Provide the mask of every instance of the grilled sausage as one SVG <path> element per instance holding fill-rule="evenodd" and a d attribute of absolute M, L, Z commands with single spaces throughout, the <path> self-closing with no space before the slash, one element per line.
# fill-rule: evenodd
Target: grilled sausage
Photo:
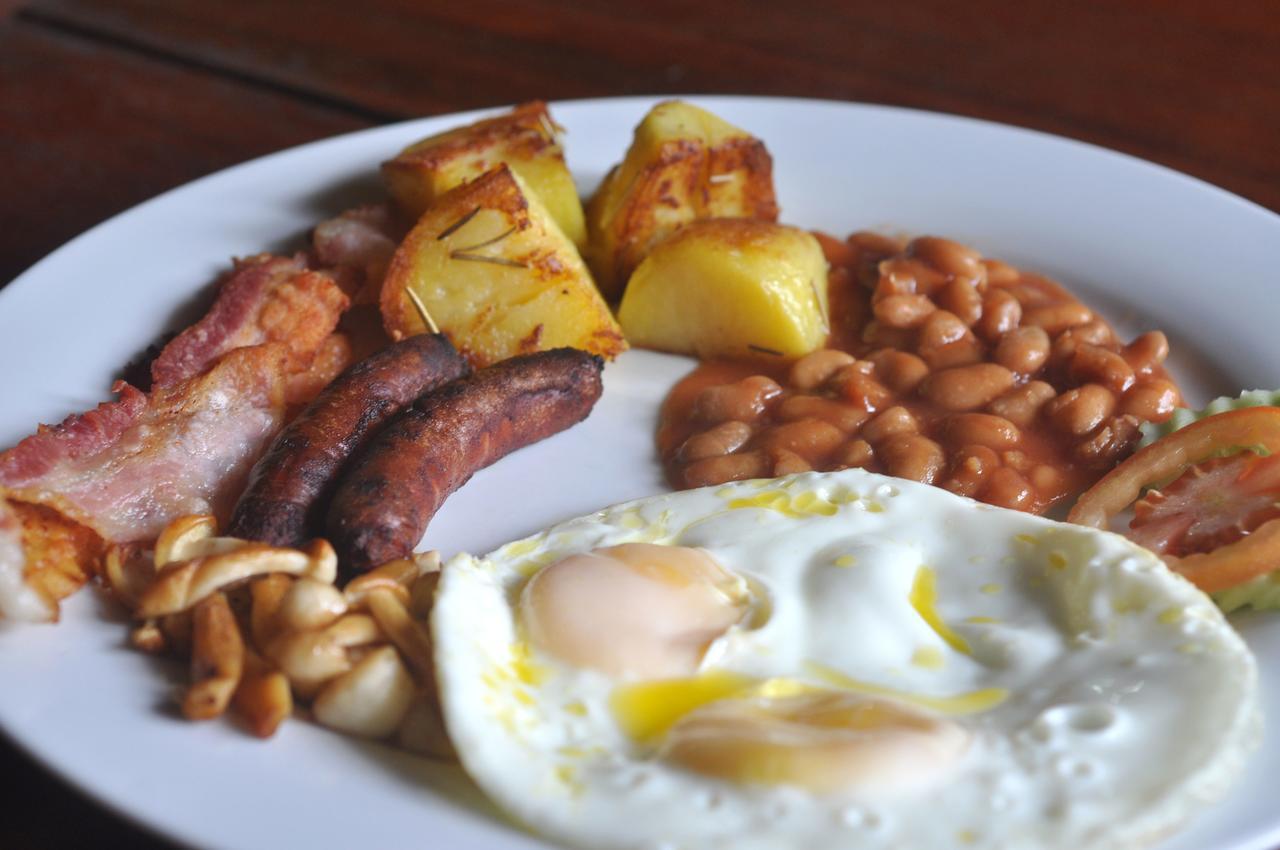
<path fill-rule="evenodd" d="M 283 546 L 298 546 L 323 532 L 324 510 L 342 464 L 383 424 L 423 394 L 470 372 L 468 365 L 443 335 L 420 335 L 407 338 L 348 368 L 314 399 L 310 405 L 282 431 L 251 471 L 249 484 L 235 508 L 228 532 L 232 536 Z"/>
<path fill-rule="evenodd" d="M 475 473 L 513 451 L 561 431 L 587 417 L 601 393 L 602 359 L 579 350 L 563 348 L 508 359 L 429 394 L 398 416 L 376 436 L 344 472 L 328 512 L 328 535 L 345 570 L 363 571 L 411 553 L 444 500 Z"/>

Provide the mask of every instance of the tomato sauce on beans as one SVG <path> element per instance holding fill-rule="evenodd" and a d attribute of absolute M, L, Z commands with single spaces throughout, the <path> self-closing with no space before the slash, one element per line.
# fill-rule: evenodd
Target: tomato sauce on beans
<path fill-rule="evenodd" d="M 657 441 L 671 483 L 679 489 L 805 471 L 858 467 L 929 483 L 993 504 L 1039 513 L 1085 489 L 1133 450 L 1143 421 L 1165 421 L 1182 398 L 1162 366 L 1169 347 L 1163 332 L 1150 331 L 1123 345 L 1107 322 L 1054 281 L 989 258 L 958 242 L 926 236 L 909 242 L 860 231 L 843 241 L 818 233 L 830 266 L 829 295 L 833 329 L 827 347 L 793 361 L 706 361 L 674 387 L 663 404 Z"/>

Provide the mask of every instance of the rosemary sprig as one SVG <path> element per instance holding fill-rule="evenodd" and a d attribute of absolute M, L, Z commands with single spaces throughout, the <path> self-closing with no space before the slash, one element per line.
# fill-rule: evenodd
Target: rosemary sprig
<path fill-rule="evenodd" d="M 454 251 L 449 254 L 450 259 L 467 261 L 484 262 L 499 265 L 518 268 L 527 268 L 526 263 L 516 260 L 500 257 L 463 253 Z"/>
<path fill-rule="evenodd" d="M 481 208 L 478 205 L 469 212 L 449 226 L 437 236 L 437 242 L 444 239 L 455 232 L 462 227 L 478 214 Z"/>
<path fill-rule="evenodd" d="M 542 129 L 550 142 L 555 143 L 557 139 L 554 125 L 545 111 L 538 114 Z"/>
<path fill-rule="evenodd" d="M 454 249 L 450 254 L 467 253 L 499 243 L 517 231 L 515 224 L 506 231 L 496 236 L 484 241 L 471 245 Z"/>
<path fill-rule="evenodd" d="M 440 333 L 439 327 L 431 316 L 422 300 L 412 288 L 406 287 L 405 292 L 408 297 L 426 326 L 432 333 L 436 334 Z"/>

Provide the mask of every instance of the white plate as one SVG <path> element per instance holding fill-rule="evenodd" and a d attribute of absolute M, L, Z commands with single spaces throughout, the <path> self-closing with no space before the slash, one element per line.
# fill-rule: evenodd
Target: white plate
<path fill-rule="evenodd" d="M 995 256 L 1056 276 L 1128 332 L 1164 328 L 1173 344 L 1172 367 L 1193 401 L 1246 387 L 1280 385 L 1280 350 L 1273 276 L 1280 263 L 1280 217 L 1218 189 L 1135 159 L 1046 135 L 964 119 L 886 108 L 813 101 L 704 97 L 693 99 L 764 138 L 772 152 L 784 220 L 841 234 L 867 227 L 950 235 Z M 191 724 L 175 718 L 169 694 L 181 671 L 126 649 L 124 624 L 92 591 L 71 600 L 58 627 L 0 627 L 0 726 L 36 757 L 101 801 L 179 841 L 209 847 L 425 845 L 490 850 L 546 846 L 504 823 L 458 771 L 291 721 L 267 744 L 222 723 Z M 474 118 L 470 115 L 430 119 L 362 132 L 276 154 L 197 181 L 112 219 L 48 257 L 0 293 L 0 445 L 104 399 L 114 371 L 167 327 L 189 318 L 184 306 L 236 256 L 295 246 L 314 221 L 377 194 L 375 165 L 415 139 Z M 607 369 L 605 396 L 588 422 L 478 474 L 436 516 L 426 542 L 445 551 L 484 550 L 560 519 L 663 489 L 651 442 L 656 407 L 668 386 L 691 365 L 681 358 L 631 352 Z M 1230 797 L 1163 850 L 1266 848 L 1280 842 L 1280 819 L 1268 774 L 1280 766 L 1280 740 L 1271 735 Z M 624 150 L 650 99 L 621 99 L 558 104 L 554 115 L 568 130 L 568 158 L 584 189 L 590 189 Z M 1280 615 L 1239 620 L 1261 663 L 1269 717 L 1280 716 Z"/>

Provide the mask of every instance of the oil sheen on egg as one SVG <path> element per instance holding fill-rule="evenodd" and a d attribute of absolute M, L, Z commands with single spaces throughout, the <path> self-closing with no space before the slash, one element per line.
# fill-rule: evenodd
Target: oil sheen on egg
<path fill-rule="evenodd" d="M 1152 555 L 1116 535 L 982 505 L 931 487 L 850 470 L 686 491 L 629 503 L 559 525 L 481 558 L 461 554 L 444 568 L 432 618 L 445 723 L 465 769 L 494 801 L 528 827 L 575 847 L 650 850 L 717 848 L 1103 848 L 1136 846 L 1163 837 L 1223 791 L 1240 770 L 1260 731 L 1254 659 L 1211 602 Z"/>

